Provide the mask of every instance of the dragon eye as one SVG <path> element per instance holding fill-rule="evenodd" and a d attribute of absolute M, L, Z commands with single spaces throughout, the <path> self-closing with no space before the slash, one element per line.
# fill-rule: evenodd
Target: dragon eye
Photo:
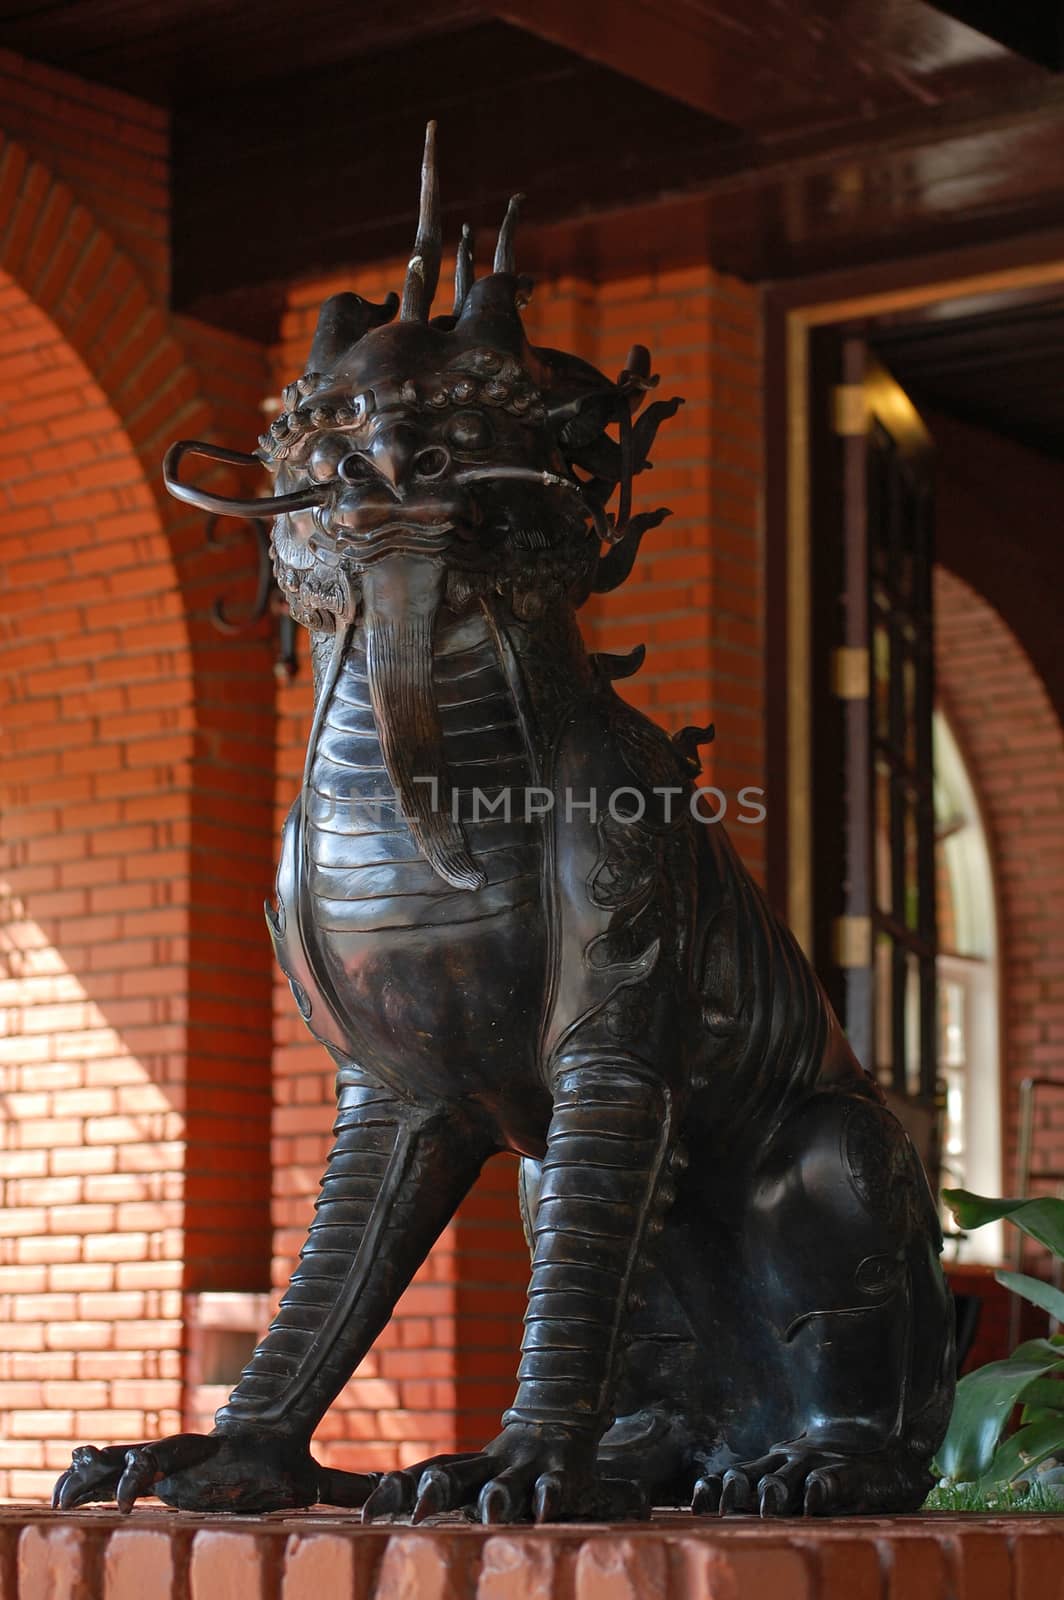
<path fill-rule="evenodd" d="M 463 410 L 454 415 L 447 424 L 445 435 L 452 447 L 459 451 L 485 449 L 493 440 L 493 431 L 490 421 L 482 412 L 474 410 Z"/>

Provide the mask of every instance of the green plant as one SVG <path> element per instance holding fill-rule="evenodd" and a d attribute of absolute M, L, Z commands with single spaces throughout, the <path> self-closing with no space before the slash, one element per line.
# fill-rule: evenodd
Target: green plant
<path fill-rule="evenodd" d="M 1041 1488 L 1037 1477 L 1027 1491 L 1021 1493 L 1008 1486 L 996 1488 L 967 1484 L 940 1484 L 931 1491 L 923 1506 L 923 1511 L 938 1511 L 952 1514 L 975 1513 L 1060 1515 L 1062 1503 L 1052 1493 Z"/>
<path fill-rule="evenodd" d="M 942 1477 L 953 1483 L 973 1484 L 983 1490 L 1000 1490 L 1031 1472 L 1050 1456 L 1064 1458 L 1064 1335 L 1025 1341 L 1005 1360 L 990 1363 L 960 1379 L 950 1425 L 936 1462 Z M 942 1192 L 961 1229 L 970 1230 L 1004 1217 L 1059 1258 L 1064 1258 L 1064 1200 L 1048 1197 L 1036 1199 L 991 1199 L 959 1189 Z M 1064 1292 L 1026 1274 L 1002 1271 L 995 1275 L 998 1281 L 1064 1323 Z M 1016 1407 L 1022 1407 L 1017 1428 L 1003 1437 Z"/>

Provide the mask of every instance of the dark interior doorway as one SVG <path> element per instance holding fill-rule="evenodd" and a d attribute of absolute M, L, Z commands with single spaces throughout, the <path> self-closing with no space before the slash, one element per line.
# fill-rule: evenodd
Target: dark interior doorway
<path fill-rule="evenodd" d="M 818 328 L 810 338 L 808 376 L 810 499 L 812 954 L 859 1054 L 874 1070 L 916 1137 L 935 1183 L 946 1088 L 937 1057 L 944 1023 L 938 987 L 937 846 L 943 823 L 935 814 L 932 721 L 935 707 L 932 572 L 936 560 L 991 601 L 1040 672 L 1059 715 L 1064 708 L 1064 652 L 1060 651 L 1058 594 L 1064 589 L 1064 558 L 1054 486 L 1064 493 L 1064 398 L 1057 374 L 1064 345 L 1064 298 L 1058 291 L 1026 291 L 941 300 L 918 309 Z M 936 444 L 947 458 L 996 475 L 998 515 L 972 519 L 934 516 Z"/>

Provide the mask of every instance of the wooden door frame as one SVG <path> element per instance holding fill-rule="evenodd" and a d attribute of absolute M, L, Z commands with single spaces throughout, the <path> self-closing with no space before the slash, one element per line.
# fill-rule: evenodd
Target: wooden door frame
<path fill-rule="evenodd" d="M 806 951 L 812 947 L 813 910 L 811 551 L 809 373 L 811 336 L 820 327 L 860 322 L 957 298 L 1064 286 L 1064 229 L 996 243 L 764 286 L 765 502 L 766 743 L 769 811 L 768 890 Z"/>

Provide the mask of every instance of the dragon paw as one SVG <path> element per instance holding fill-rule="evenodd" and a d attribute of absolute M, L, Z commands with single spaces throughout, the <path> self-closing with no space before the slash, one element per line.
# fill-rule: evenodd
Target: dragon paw
<path fill-rule="evenodd" d="M 319 1499 L 321 1470 L 302 1443 L 290 1439 L 251 1434 L 228 1433 L 207 1435 L 183 1434 L 137 1445 L 83 1446 L 74 1449 L 71 1467 L 58 1479 L 53 1492 L 53 1508 L 66 1511 L 85 1504 L 115 1502 L 122 1512 L 130 1512 L 138 1499 L 154 1495 L 175 1508 L 205 1511 L 256 1512 L 310 1505 Z M 378 1480 L 366 1477 L 367 1495 Z"/>
<path fill-rule="evenodd" d="M 414 1524 L 446 1512 L 463 1511 L 485 1524 L 615 1519 L 646 1513 L 645 1499 L 638 1486 L 625 1480 L 597 1478 L 594 1472 L 595 1449 L 593 1441 L 525 1424 L 512 1424 L 481 1452 L 434 1457 L 403 1471 L 386 1474 L 363 1507 L 364 1522 L 383 1515 L 409 1515 Z"/>
<path fill-rule="evenodd" d="M 911 1462 L 896 1446 L 864 1451 L 798 1438 L 773 1447 L 765 1455 L 701 1477 L 693 1488 L 692 1511 L 696 1514 L 758 1513 L 762 1518 L 789 1516 L 840 1515 L 919 1509 L 933 1480 L 925 1466 Z"/>

